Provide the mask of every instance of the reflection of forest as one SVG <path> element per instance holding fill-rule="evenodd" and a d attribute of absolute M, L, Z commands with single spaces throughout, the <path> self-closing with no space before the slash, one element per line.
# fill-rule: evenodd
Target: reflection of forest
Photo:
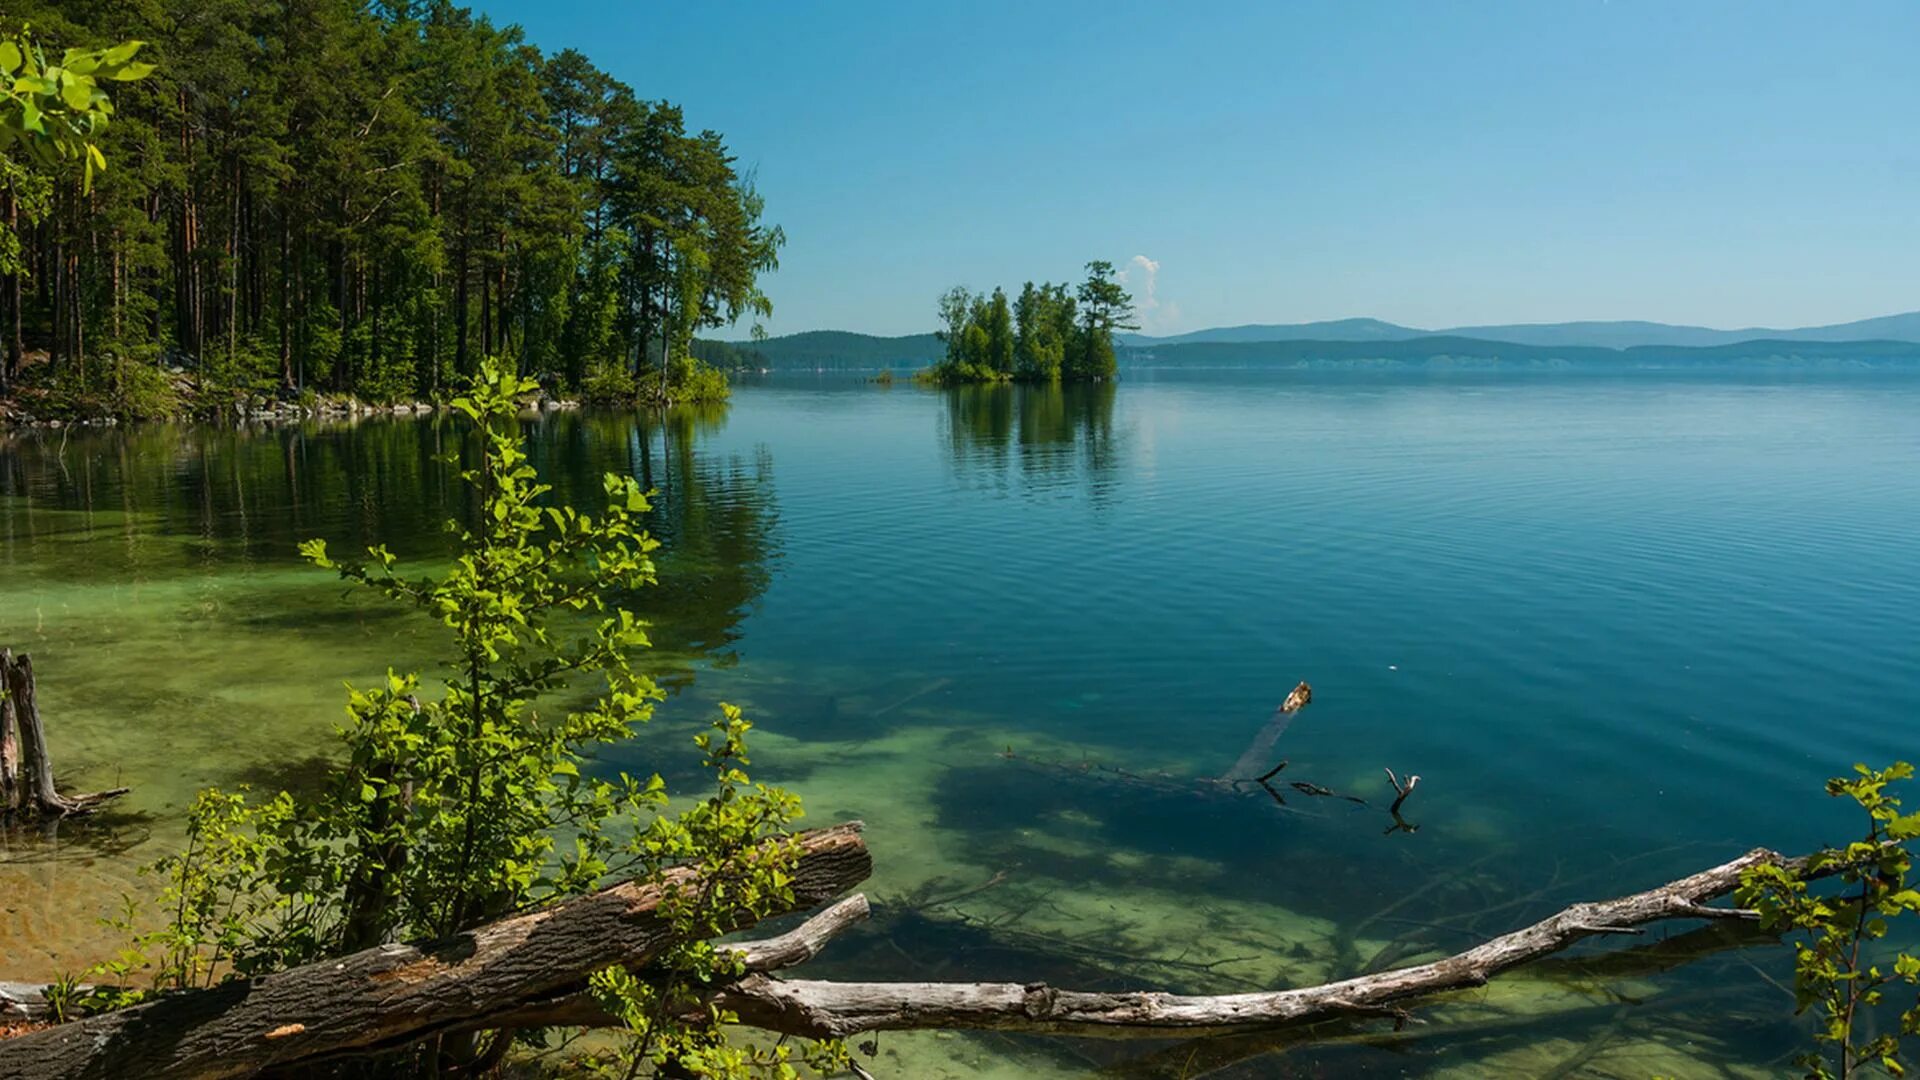
<path fill-rule="evenodd" d="M 967 480 L 985 485 L 1004 484 L 1011 468 L 1017 467 L 1020 478 L 1033 489 L 1047 489 L 1082 480 L 1095 495 L 1109 492 L 1117 475 L 1119 444 L 1112 419 L 1117 384 L 1109 382 L 1062 384 L 996 384 L 960 386 L 946 390 L 946 429 L 954 468 Z"/>
<path fill-rule="evenodd" d="M 451 549 L 446 519 L 468 520 L 475 507 L 457 477 L 475 448 L 457 423 L 440 418 L 246 429 L 191 426 L 147 426 L 80 433 L 40 432 L 0 440 L 0 542 L 15 560 L 32 560 L 37 573 L 82 583 L 135 573 L 145 576 L 298 564 L 297 543 L 318 536 L 343 556 L 383 543 L 404 561 L 436 561 Z M 702 656 L 721 651 L 736 638 L 739 618 L 766 587 L 775 520 L 770 457 L 764 449 L 748 457 L 703 453 L 702 439 L 725 423 L 725 406 L 632 414 L 550 414 L 527 424 L 531 461 L 553 491 L 545 499 L 591 510 L 603 500 L 602 475 L 629 472 L 655 493 L 648 527 L 664 546 L 656 554 L 660 582 L 634 598 L 634 608 L 654 623 L 655 644 L 669 652 Z"/>

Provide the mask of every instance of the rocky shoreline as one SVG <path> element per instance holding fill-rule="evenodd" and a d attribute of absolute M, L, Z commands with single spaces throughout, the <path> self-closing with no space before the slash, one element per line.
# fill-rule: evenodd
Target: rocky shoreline
<path fill-rule="evenodd" d="M 290 423 L 318 420 L 349 421 L 373 417 L 422 417 L 450 411 L 447 403 L 422 400 L 375 403 L 347 395 L 303 395 L 299 398 L 240 393 L 218 402 L 200 394 L 190 379 L 176 374 L 175 387 L 181 405 L 168 416 L 126 418 L 109 413 L 62 417 L 36 414 L 34 398 L 19 394 L 0 397 L 0 428 L 41 428 L 46 429 L 114 427 L 133 422 L 206 422 L 242 425 Z M 581 407 L 578 399 L 552 396 L 544 391 L 521 401 L 522 409 L 530 415 Z"/>

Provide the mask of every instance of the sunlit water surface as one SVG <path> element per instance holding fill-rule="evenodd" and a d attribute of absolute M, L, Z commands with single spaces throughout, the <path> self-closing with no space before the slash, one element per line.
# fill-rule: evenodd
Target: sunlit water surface
<path fill-rule="evenodd" d="M 1788 850 L 1844 839 L 1854 822 L 1819 786 L 1852 762 L 1913 757 L 1920 690 L 1920 381 L 1858 375 L 1802 380 L 1141 373 L 1114 387 L 940 392 L 788 377 L 740 388 L 729 410 L 666 417 L 554 414 L 529 422 L 536 463 L 562 495 L 590 505 L 603 471 L 629 471 L 656 490 L 662 585 L 642 596 L 670 697 L 654 724 L 605 766 L 692 777 L 690 734 L 720 699 L 744 705 L 760 725 L 757 774 L 802 792 L 815 820 L 867 819 L 878 917 L 809 967 L 838 977 L 1045 980 L 1061 986 L 1219 991 L 1296 985 L 1435 956 L 1583 900 L 1653 885 L 1760 844 Z M 80 968 L 117 944 L 94 920 L 145 883 L 132 870 L 171 848 L 190 794 L 202 785 L 308 786 L 322 773 L 346 683 L 433 664 L 440 630 L 354 595 L 293 556 L 305 536 L 430 562 L 446 551 L 439 521 L 468 507 L 437 454 L 459 440 L 451 426 L 401 421 L 243 431 L 189 427 L 0 435 L 0 642 L 35 654 L 57 759 L 74 787 L 133 786 L 122 811 L 47 842 L 15 834 L 0 851 L 0 978 L 37 979 Z M 1806 1033 L 1791 1015 L 1787 956 L 1673 928 L 1579 952 L 1431 1008 L 1404 1034 L 1365 1024 L 1309 1048 L 1245 1039 L 1179 1045 L 960 1035 L 882 1036 L 877 1073 L 898 1076 L 1777 1076 Z M 1226 771 L 1299 679 L 1316 698 L 1275 747 L 1277 795 L 1193 782 Z M 1423 777 L 1400 831 L 1386 812 L 1386 768 Z"/>

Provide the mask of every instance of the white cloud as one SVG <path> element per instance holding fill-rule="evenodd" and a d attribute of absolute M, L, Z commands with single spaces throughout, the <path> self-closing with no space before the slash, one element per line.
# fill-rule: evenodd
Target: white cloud
<path fill-rule="evenodd" d="M 1134 255 L 1116 276 L 1134 293 L 1135 311 L 1143 332 L 1149 334 L 1163 333 L 1178 323 L 1180 316 L 1178 303 L 1161 300 L 1157 291 L 1160 262 L 1143 255 Z"/>

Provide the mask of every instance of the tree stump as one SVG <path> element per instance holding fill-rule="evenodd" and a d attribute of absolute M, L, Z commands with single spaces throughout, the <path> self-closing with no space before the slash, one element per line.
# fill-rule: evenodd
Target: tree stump
<path fill-rule="evenodd" d="M 73 796 L 62 795 L 56 787 L 42 719 L 37 704 L 35 678 L 30 655 L 23 653 L 16 657 L 9 648 L 0 648 L 0 709 L 0 819 L 16 820 L 34 816 L 59 817 L 88 813 L 106 801 L 125 793 L 129 789 L 123 788 Z"/>

